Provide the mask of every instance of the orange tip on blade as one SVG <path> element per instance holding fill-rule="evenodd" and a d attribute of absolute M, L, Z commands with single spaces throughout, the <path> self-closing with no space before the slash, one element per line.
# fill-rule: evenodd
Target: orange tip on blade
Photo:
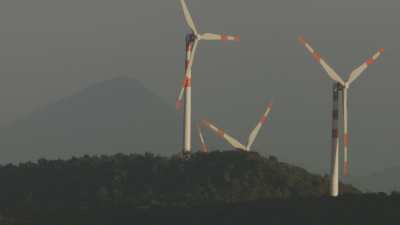
<path fill-rule="evenodd" d="M 379 51 L 380 53 L 384 53 L 385 49 L 383 48 L 382 47 Z"/>
<path fill-rule="evenodd" d="M 179 99 L 176 103 L 176 110 L 180 110 L 182 107 L 182 103 Z"/>
<path fill-rule="evenodd" d="M 298 40 L 301 44 L 305 44 L 305 40 L 303 36 L 300 36 L 298 39 Z"/>
<path fill-rule="evenodd" d="M 240 41 L 241 40 L 240 36 L 235 36 L 234 39 L 236 41 Z"/>

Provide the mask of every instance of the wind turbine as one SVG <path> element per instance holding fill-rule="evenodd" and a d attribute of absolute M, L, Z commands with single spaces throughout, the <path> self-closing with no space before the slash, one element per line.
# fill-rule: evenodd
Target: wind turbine
<path fill-rule="evenodd" d="M 203 135 L 202 130 L 200 125 L 197 126 L 198 132 L 198 133 L 201 145 L 202 151 L 202 153 L 208 153 L 208 147 L 205 142 L 204 136 Z"/>
<path fill-rule="evenodd" d="M 256 126 L 252 131 L 249 136 L 247 145 L 246 146 L 241 143 L 236 139 L 231 136 L 224 131 L 224 130 L 220 129 L 206 120 L 203 120 L 203 124 L 218 135 L 218 136 L 226 141 L 230 144 L 236 149 L 238 149 L 244 151 L 250 151 L 252 146 L 253 145 L 258 134 L 261 129 L 263 124 L 264 124 L 268 121 L 268 117 L 270 112 L 272 109 L 272 104 L 271 101 L 268 105 L 266 110 L 259 121 Z"/>
<path fill-rule="evenodd" d="M 187 6 L 185 0 L 180 0 L 186 22 L 189 27 L 192 31 L 186 35 L 186 50 L 185 73 L 185 77 L 178 98 L 176 105 L 177 109 L 181 108 L 183 97 L 184 97 L 184 143 L 183 151 L 184 155 L 190 154 L 191 150 L 191 108 L 192 104 L 191 97 L 192 75 L 192 67 L 195 55 L 198 45 L 199 41 L 203 40 L 210 41 L 238 41 L 240 38 L 237 36 L 222 35 L 209 33 L 199 33 L 197 29 Z"/>
<path fill-rule="evenodd" d="M 349 158 L 348 160 L 349 144 L 348 119 L 348 90 L 353 82 L 371 65 L 379 58 L 384 51 L 383 47 L 370 58 L 361 65 L 352 71 L 346 81 L 341 78 L 324 59 L 322 59 L 319 53 L 313 49 L 311 45 L 305 41 L 303 37 L 299 37 L 299 42 L 311 53 L 313 57 L 323 68 L 335 83 L 333 86 L 333 102 L 332 125 L 332 138 L 331 173 L 330 195 L 334 197 L 338 196 L 339 192 L 339 133 L 338 129 L 339 125 L 339 113 L 340 109 L 339 104 L 339 94 L 342 93 L 342 104 L 343 126 L 344 162 L 344 175 L 348 177 L 349 171 Z"/>

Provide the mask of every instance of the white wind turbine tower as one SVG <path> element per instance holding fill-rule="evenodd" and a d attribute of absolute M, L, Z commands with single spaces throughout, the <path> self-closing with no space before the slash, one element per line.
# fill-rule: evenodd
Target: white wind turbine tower
<path fill-rule="evenodd" d="M 236 36 L 221 35 L 208 33 L 200 34 L 197 29 L 193 21 L 192 17 L 184 0 L 180 0 L 184 14 L 185 18 L 187 24 L 192 32 L 186 35 L 186 51 L 185 72 L 185 76 L 181 90 L 180 90 L 176 106 L 179 110 L 182 104 L 181 103 L 184 97 L 184 143 L 183 151 L 184 155 L 191 153 L 191 109 L 192 103 L 191 99 L 192 71 L 192 67 L 195 55 L 198 45 L 199 41 L 203 40 L 212 41 L 238 41 L 240 37 Z"/>
<path fill-rule="evenodd" d="M 321 58 L 320 54 L 313 49 L 310 44 L 305 41 L 303 37 L 299 37 L 299 41 L 312 55 L 315 60 L 319 63 L 335 83 L 333 86 L 333 102 L 332 125 L 332 144 L 331 167 L 331 174 L 330 195 L 334 197 L 339 196 L 339 133 L 338 129 L 339 125 L 339 94 L 342 93 L 342 104 L 343 126 L 344 163 L 344 174 L 346 177 L 349 173 L 349 161 L 348 157 L 349 145 L 348 120 L 348 90 L 353 82 L 371 65 L 377 60 L 384 51 L 383 47 L 365 62 L 350 73 L 347 81 L 345 81 Z"/>
<path fill-rule="evenodd" d="M 236 149 L 238 149 L 244 151 L 250 151 L 252 146 L 253 145 L 258 134 L 261 129 L 262 125 L 266 123 L 268 119 L 269 114 L 272 109 L 272 103 L 270 102 L 267 107 L 266 111 L 265 112 L 256 126 L 252 131 L 249 136 L 247 145 L 246 146 L 241 143 L 236 139 L 231 136 L 224 131 L 224 130 L 220 129 L 206 120 L 203 120 L 203 124 L 218 135 L 218 136 L 226 141 Z"/>

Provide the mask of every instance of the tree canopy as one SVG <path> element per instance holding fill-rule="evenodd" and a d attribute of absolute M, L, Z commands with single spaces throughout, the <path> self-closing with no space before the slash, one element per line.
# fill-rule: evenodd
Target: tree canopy
<path fill-rule="evenodd" d="M 397 224 L 400 219 L 397 210 L 400 206 L 399 192 L 393 192 L 390 196 L 384 193 L 363 194 L 350 185 L 341 184 L 342 195 L 338 198 L 327 197 L 329 177 L 312 174 L 301 168 L 281 162 L 274 156 L 265 157 L 253 152 L 249 153 L 234 151 L 221 152 L 217 151 L 208 154 L 193 154 L 190 159 L 183 159 L 177 156 L 161 157 L 149 153 L 127 155 L 119 154 L 111 156 L 87 156 L 65 160 L 41 160 L 14 165 L 4 165 L 0 166 L 0 224 L 51 225 L 58 224 L 62 225 L 83 224 L 109 225 L 114 224 L 187 225 L 216 224 L 220 225 L 267 224 L 327 225 L 382 224 Z"/>
<path fill-rule="evenodd" d="M 0 167 L 0 178 L 3 182 L 0 186 L 0 204 L 9 206 L 30 207 L 37 209 L 75 208 L 87 209 L 95 207 L 122 206 L 145 208 L 156 206 L 193 206 L 212 203 L 235 203 L 263 199 L 284 199 L 296 197 L 319 197 L 328 194 L 328 177 L 311 174 L 305 170 L 279 161 L 274 157 L 264 157 L 254 152 L 250 153 L 234 151 L 221 152 L 217 151 L 206 154 L 193 154 L 190 159 L 184 160 L 178 157 L 161 157 L 149 153 L 128 155 L 120 154 L 109 156 L 87 156 L 65 160 L 52 160 L 40 159 L 36 163 L 28 162 L 17 165 L 5 165 Z M 358 193 L 357 189 L 348 185 L 342 185 L 342 191 L 349 193 Z"/>

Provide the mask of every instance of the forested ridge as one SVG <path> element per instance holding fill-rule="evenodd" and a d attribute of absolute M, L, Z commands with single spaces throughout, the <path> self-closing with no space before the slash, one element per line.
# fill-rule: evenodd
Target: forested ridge
<path fill-rule="evenodd" d="M 178 156 L 162 157 L 148 153 L 127 155 L 121 154 L 110 156 L 87 156 L 65 160 L 41 160 L 14 165 L 4 165 L 0 166 L 0 224 L 29 224 L 52 225 L 93 224 L 98 225 L 125 224 L 158 225 L 243 224 L 247 221 L 253 224 L 342 224 L 378 224 L 383 221 L 398 221 L 397 210 L 400 206 L 400 195 L 396 192 L 389 196 L 384 194 L 363 194 L 350 185 L 341 184 L 342 197 L 334 199 L 327 196 L 329 177 L 312 174 L 301 168 L 279 161 L 276 157 L 237 151 L 217 151 L 207 154 L 195 153 L 188 159 L 182 159 Z"/>
<path fill-rule="evenodd" d="M 325 196 L 328 191 L 328 178 L 310 174 L 306 170 L 278 161 L 274 156 L 264 157 L 256 153 L 236 152 L 232 151 L 222 152 L 215 151 L 208 154 L 193 154 L 190 159 L 184 160 L 179 157 L 161 157 L 149 153 L 127 155 L 119 154 L 111 156 L 87 156 L 65 160 L 50 160 L 40 159 L 36 163 L 30 162 L 14 165 L 4 165 L 0 167 L 0 179 L 4 181 L 0 187 L 0 203 L 4 206 L 21 206 L 46 209 L 47 208 L 87 208 L 103 206 L 125 206 L 140 207 L 163 206 L 191 206 L 209 203 L 230 203 L 272 198 L 309 197 Z M 343 187 L 346 192 L 358 193 L 356 189 L 347 185 Z"/>

